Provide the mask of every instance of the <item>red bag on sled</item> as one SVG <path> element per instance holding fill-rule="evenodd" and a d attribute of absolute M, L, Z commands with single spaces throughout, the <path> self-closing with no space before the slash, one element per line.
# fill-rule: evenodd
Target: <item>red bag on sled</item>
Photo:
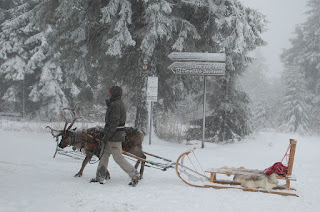
<path fill-rule="evenodd" d="M 275 173 L 279 175 L 280 176 L 285 176 L 287 175 L 288 167 L 283 165 L 281 162 L 278 162 L 276 163 L 272 166 L 268 168 L 265 169 L 264 172 L 266 175 L 272 175 L 270 174 Z"/>

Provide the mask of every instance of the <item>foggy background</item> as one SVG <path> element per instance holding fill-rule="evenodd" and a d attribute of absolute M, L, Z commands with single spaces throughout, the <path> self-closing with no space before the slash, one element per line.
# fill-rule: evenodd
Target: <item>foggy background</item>
<path fill-rule="evenodd" d="M 295 28 L 297 24 L 303 23 L 306 19 L 306 6 L 307 0 L 240 0 L 243 4 L 259 11 L 265 15 L 268 22 L 267 25 L 267 32 L 262 33 L 261 37 L 268 43 L 265 47 L 260 47 L 261 53 L 265 56 L 267 64 L 269 68 L 268 77 L 281 77 L 281 73 L 283 70 L 283 65 L 280 60 L 280 56 L 283 48 L 289 48 L 291 44 L 289 40 L 291 39 Z"/>

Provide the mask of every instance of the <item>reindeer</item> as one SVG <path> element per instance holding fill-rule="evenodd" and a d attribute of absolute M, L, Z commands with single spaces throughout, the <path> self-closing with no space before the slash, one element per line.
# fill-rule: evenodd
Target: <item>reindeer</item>
<path fill-rule="evenodd" d="M 64 108 L 64 110 L 70 110 L 73 115 L 73 120 L 67 128 L 68 123 L 67 119 L 64 114 L 59 114 L 64 118 L 65 122 L 64 129 L 62 130 L 55 130 L 48 126 L 46 127 L 51 130 L 51 134 L 57 139 L 61 135 L 61 140 L 58 146 L 63 149 L 68 146 L 72 146 L 73 150 L 78 150 L 84 153 L 86 156 L 78 173 L 73 177 L 81 177 L 83 173 L 85 167 L 95 154 L 100 159 L 104 151 L 103 152 L 104 145 L 102 139 L 104 135 L 104 129 L 101 127 L 96 127 L 81 131 L 77 131 L 76 128 L 71 129 L 76 120 L 81 117 L 76 117 L 75 109 L 77 104 L 72 108 Z M 145 134 L 142 130 L 140 130 L 130 127 L 125 127 L 126 137 L 125 142 L 122 143 L 122 149 L 126 152 L 130 153 L 145 160 L 141 161 L 140 175 L 140 179 L 142 179 L 144 170 L 145 161 L 146 157 L 142 150 L 142 144 Z M 138 159 L 134 167 L 137 169 L 140 163 Z M 106 179 L 110 179 L 110 175 L 108 170 L 106 174 Z"/>

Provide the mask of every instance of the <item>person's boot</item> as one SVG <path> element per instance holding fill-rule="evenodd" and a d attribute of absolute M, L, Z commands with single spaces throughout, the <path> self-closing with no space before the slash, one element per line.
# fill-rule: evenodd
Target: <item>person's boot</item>
<path fill-rule="evenodd" d="M 91 180 L 90 178 L 90 183 L 100 182 L 96 179 L 98 178 L 92 178 Z"/>
<path fill-rule="evenodd" d="M 105 179 L 101 179 L 93 178 L 90 180 L 90 184 L 91 183 L 99 182 L 101 184 L 105 184 L 106 180 Z"/>

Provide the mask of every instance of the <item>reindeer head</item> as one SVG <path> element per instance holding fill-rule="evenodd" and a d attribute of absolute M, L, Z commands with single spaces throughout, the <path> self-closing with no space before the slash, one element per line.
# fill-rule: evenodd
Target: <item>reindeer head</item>
<path fill-rule="evenodd" d="M 65 125 L 63 130 L 58 130 L 50 128 L 52 127 L 46 126 L 51 130 L 51 134 L 58 140 L 61 135 L 61 140 L 58 146 L 61 148 L 64 148 L 68 146 L 72 145 L 72 140 L 75 130 L 76 129 L 71 129 L 71 128 L 77 119 L 81 117 L 76 117 L 75 110 L 78 103 L 77 102 L 73 108 L 65 108 L 62 110 L 69 110 L 71 111 L 73 115 L 73 119 L 68 127 L 67 126 L 69 123 L 65 115 L 61 113 L 61 114 L 59 115 L 63 117 L 65 121 Z"/>

